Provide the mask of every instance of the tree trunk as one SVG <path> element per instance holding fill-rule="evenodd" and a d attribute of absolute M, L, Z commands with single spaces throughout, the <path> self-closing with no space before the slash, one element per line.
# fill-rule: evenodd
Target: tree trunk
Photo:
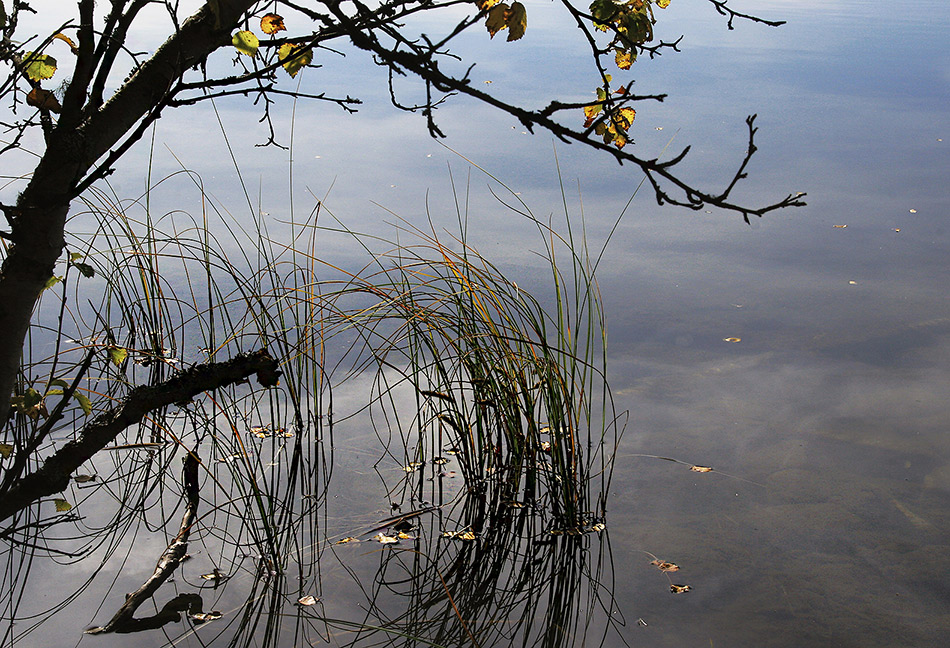
<path fill-rule="evenodd" d="M 9 414 L 10 401 L 20 364 L 23 345 L 38 297 L 53 274 L 55 264 L 63 252 L 66 216 L 77 186 L 97 161 L 121 140 L 132 133 L 137 123 L 169 98 L 169 91 L 188 69 L 202 62 L 214 50 L 230 42 L 230 33 L 255 0 L 209 0 L 200 10 L 187 20 L 125 84 L 104 105 L 85 117 L 76 128 L 64 125 L 57 126 L 50 135 L 47 148 L 26 189 L 20 196 L 15 207 L 5 208 L 11 227 L 12 244 L 0 270 L 0 426 L 5 425 Z M 67 95 L 86 97 L 86 88 L 69 88 Z M 88 84 L 88 76 L 75 82 Z"/>

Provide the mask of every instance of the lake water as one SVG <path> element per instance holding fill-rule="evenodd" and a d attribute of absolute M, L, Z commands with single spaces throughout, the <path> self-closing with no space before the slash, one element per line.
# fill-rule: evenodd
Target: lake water
<path fill-rule="evenodd" d="M 616 455 L 604 534 L 589 550 L 612 563 L 613 622 L 596 610 L 591 622 L 609 646 L 940 646 L 950 625 L 950 230 L 950 46 L 950 5 L 926 0 L 908 7 L 865 0 L 744 2 L 735 7 L 789 23 L 777 29 L 737 21 L 733 32 L 706 2 L 675 0 L 659 17 L 658 34 L 669 39 L 683 33 L 682 52 L 634 64 L 637 93 L 668 92 L 666 102 L 639 107 L 633 135 L 643 156 L 692 145 L 684 174 L 712 189 L 728 179 L 745 150 L 745 115 L 758 113 L 758 151 L 736 198 L 756 206 L 805 190 L 808 206 L 771 213 L 747 226 L 734 214 L 657 207 L 648 186 L 640 190 L 616 229 L 598 273 L 608 318 L 610 383 L 619 408 L 631 414 Z M 489 179 L 428 138 L 422 117 L 393 112 L 380 78 L 368 67 L 354 92 L 368 103 L 357 116 L 347 117 L 324 105 L 297 105 L 292 188 L 284 152 L 249 147 L 263 138 L 255 113 L 238 104 L 220 105 L 254 207 L 273 219 L 287 218 L 291 190 L 298 210 L 309 211 L 308 189 L 353 229 L 387 233 L 393 213 L 424 226 L 426 201 L 436 227 L 456 228 L 447 163 L 460 186 L 473 174 L 469 242 L 518 282 L 544 296 L 543 264 L 525 251 L 541 246 L 530 224 L 513 222 L 488 193 Z M 602 243 L 641 178 L 632 170 L 576 146 L 552 145 L 547 134 L 528 135 L 505 117 L 458 97 L 437 112 L 450 146 L 506 182 L 537 213 L 564 225 L 555 154 L 573 215 L 583 214 L 589 240 Z M 567 93 L 582 99 L 596 84 L 580 71 L 584 54 L 564 49 L 564 25 L 546 17 L 547 3 L 531 3 L 528 34 L 519 49 L 492 41 L 493 56 L 472 77 L 511 97 Z M 330 537 L 389 515 L 387 495 L 371 472 L 373 441 L 353 432 L 337 451 L 331 501 L 324 529 Z M 156 136 L 203 177 L 210 192 L 236 212 L 248 210 L 223 147 L 196 141 L 195 130 L 219 139 L 213 116 L 199 108 L 187 121 L 172 115 Z M 165 544 L 157 539 L 96 614 L 102 591 L 86 597 L 24 639 L 22 645 L 69 643 L 123 645 L 123 638 L 80 637 L 79 629 L 110 615 L 118 593 L 139 584 Z M 361 593 L 342 573 L 343 568 L 372 576 L 379 557 L 327 556 L 324 600 L 340 589 L 334 611 L 362 610 Z M 145 171 L 133 171 L 115 179 L 119 196 L 140 194 Z M 346 89 L 352 78 L 329 67 L 306 78 Z M 175 161 L 160 149 L 153 176 L 175 169 Z M 650 564 L 654 557 L 679 564 L 680 570 L 666 575 Z M 154 199 L 175 208 L 186 193 L 171 191 Z M 164 645 L 171 639 L 155 634 L 136 637 L 144 645 Z M 461 46 L 462 53 L 489 46 L 474 37 Z M 689 593 L 671 594 L 670 582 L 690 585 Z M 691 472 L 690 465 L 711 466 L 712 473 Z"/>

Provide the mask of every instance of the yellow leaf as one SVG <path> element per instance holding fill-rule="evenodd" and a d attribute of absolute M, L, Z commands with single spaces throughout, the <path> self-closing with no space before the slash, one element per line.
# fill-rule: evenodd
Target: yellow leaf
<path fill-rule="evenodd" d="M 313 53 L 311 48 L 305 48 L 302 46 L 289 43 L 285 43 L 278 49 L 278 55 L 286 72 L 293 78 L 303 68 L 311 63 L 313 58 Z"/>
<path fill-rule="evenodd" d="M 498 0 L 473 0 L 476 5 L 480 10 L 484 11 L 489 9 L 496 4 Z"/>
<path fill-rule="evenodd" d="M 347 537 L 342 539 L 335 542 L 334 544 L 344 544 L 360 542 L 358 538 L 354 537 Z"/>
<path fill-rule="evenodd" d="M 283 19 L 280 15 L 272 13 L 268 13 L 261 18 L 261 29 L 265 34 L 270 35 L 286 30 Z"/>
<path fill-rule="evenodd" d="M 0 445 L 0 457 L 4 458 L 9 458 L 12 454 L 14 449 L 14 445 L 4 443 Z"/>
<path fill-rule="evenodd" d="M 386 535 L 381 532 L 372 538 L 374 540 L 382 544 L 389 544 L 398 543 L 398 538 L 391 536 Z"/>
<path fill-rule="evenodd" d="M 615 61 L 618 68 L 625 70 L 629 70 L 633 62 L 632 53 L 630 50 L 617 50 L 615 53 Z"/>
<path fill-rule="evenodd" d="M 58 39 L 64 41 L 70 48 L 73 54 L 79 55 L 78 54 L 79 51 L 77 46 L 74 41 L 67 36 L 61 33 L 58 33 L 53 36 L 54 39 Z"/>
<path fill-rule="evenodd" d="M 690 471 L 701 473 L 705 473 L 712 472 L 714 468 L 704 466 L 694 465 L 690 467 Z"/>
<path fill-rule="evenodd" d="M 649 564 L 656 566 L 660 571 L 667 572 L 678 571 L 680 568 L 676 564 L 656 559 Z"/>
<path fill-rule="evenodd" d="M 677 594 L 689 592 L 692 588 L 688 585 L 671 584 L 670 589 L 672 593 Z"/>
<path fill-rule="evenodd" d="M 741 338 L 735 337 L 728 337 L 723 339 L 723 341 L 731 343 L 737 343 L 741 341 Z"/>
<path fill-rule="evenodd" d="M 232 37 L 232 43 L 238 52 L 253 58 L 255 56 L 259 46 L 259 40 L 256 35 L 251 32 L 246 30 L 242 30 L 235 33 Z"/>
<path fill-rule="evenodd" d="M 313 606 L 320 600 L 311 595 L 307 595 L 297 600 L 299 605 L 306 606 Z"/>
<path fill-rule="evenodd" d="M 657 0 L 657 4 L 659 7 L 664 9 L 668 7 L 671 1 L 672 0 Z"/>
<path fill-rule="evenodd" d="M 66 512 L 72 509 L 74 507 L 67 500 L 63 499 L 54 499 L 55 507 L 56 512 Z"/>

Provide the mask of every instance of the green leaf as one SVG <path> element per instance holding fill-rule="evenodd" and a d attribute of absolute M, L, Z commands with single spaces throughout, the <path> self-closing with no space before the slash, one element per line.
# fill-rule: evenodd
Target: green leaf
<path fill-rule="evenodd" d="M 504 3 L 499 3 L 490 8 L 486 20 L 486 27 L 492 39 L 497 32 L 507 27 L 505 17 L 510 8 L 508 4 Z"/>
<path fill-rule="evenodd" d="M 86 396 L 82 394 L 78 392 L 74 392 L 74 397 L 79 404 L 84 414 L 88 416 L 92 411 L 92 405 L 90 401 Z"/>
<path fill-rule="evenodd" d="M 5 458 L 9 458 L 12 454 L 14 450 L 14 446 L 10 444 L 2 443 L 0 446 L 0 457 Z M 0 9 L 2 9 L 2 5 L 0 5 Z"/>
<path fill-rule="evenodd" d="M 597 22 L 599 27 L 613 21 L 619 12 L 619 7 L 611 0 L 594 0 L 590 6 L 591 14 Z"/>
<path fill-rule="evenodd" d="M 58 498 L 54 500 L 56 512 L 66 512 L 72 509 L 74 507 L 67 500 Z"/>
<path fill-rule="evenodd" d="M 83 263 L 73 263 L 72 265 L 85 277 L 90 278 L 95 276 L 95 269 L 91 266 L 87 264 Z"/>
<path fill-rule="evenodd" d="M 68 388 L 68 384 L 65 380 L 59 379 L 54 379 L 49 382 L 50 387 L 55 387 Z M 52 393 L 48 391 L 47 393 Z"/>
<path fill-rule="evenodd" d="M 108 350 L 108 354 L 110 359 L 116 366 L 120 366 L 126 358 L 128 354 L 127 349 L 120 347 L 110 347 Z"/>
<path fill-rule="evenodd" d="M 313 58 L 313 53 L 311 48 L 289 43 L 285 43 L 278 49 L 278 55 L 286 72 L 293 78 L 303 68 L 310 64 Z"/>
<path fill-rule="evenodd" d="M 507 41 L 511 42 L 522 38 L 526 30 L 527 23 L 526 10 L 523 4 L 519 2 L 514 2 L 511 6 L 510 10 L 506 16 L 506 20 L 509 30 Z"/>
<path fill-rule="evenodd" d="M 56 59 L 48 55 L 34 52 L 27 52 L 23 60 L 24 68 L 28 77 L 34 81 L 40 81 L 51 78 L 55 74 L 57 67 L 57 63 Z"/>
<path fill-rule="evenodd" d="M 232 43 L 239 53 L 244 54 L 253 58 L 256 54 L 259 47 L 259 40 L 256 35 L 249 31 L 244 30 L 236 32 L 232 37 Z"/>
<path fill-rule="evenodd" d="M 61 281 L 62 281 L 62 277 L 52 276 L 45 284 L 43 290 L 49 289 Z"/>

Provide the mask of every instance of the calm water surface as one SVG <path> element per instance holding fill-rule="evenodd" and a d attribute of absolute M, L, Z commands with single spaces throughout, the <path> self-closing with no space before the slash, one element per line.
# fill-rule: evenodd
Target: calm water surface
<path fill-rule="evenodd" d="M 741 23 L 731 34 L 705 2 L 676 1 L 660 17 L 663 36 L 685 35 L 682 53 L 636 64 L 637 91 L 670 93 L 667 102 L 638 109 L 636 140 L 645 153 L 692 144 L 686 175 L 707 187 L 726 179 L 745 148 L 743 117 L 758 112 L 760 151 L 740 192 L 746 202 L 763 203 L 796 191 L 808 191 L 808 207 L 770 214 L 748 227 L 733 215 L 658 208 L 646 188 L 637 196 L 611 242 L 599 274 L 609 317 L 611 383 L 620 408 L 630 410 L 630 422 L 618 450 L 607 519 L 618 613 L 607 644 L 643 646 L 940 646 L 950 623 L 950 282 L 947 173 L 950 168 L 950 9 L 943 1 L 884 6 L 879 2 L 747 1 L 742 8 L 790 22 L 777 30 Z M 453 227 L 446 162 L 464 183 L 466 163 L 425 138 L 422 118 L 393 114 L 369 77 L 367 110 L 348 120 L 320 105 L 299 111 L 295 148 L 295 195 L 303 205 L 306 187 L 325 199 L 328 208 L 356 229 L 380 228 L 389 216 L 372 202 L 421 224 L 426 191 L 436 225 Z M 527 137 L 503 117 L 459 99 L 440 112 L 450 145 L 509 183 L 539 215 L 562 212 L 552 149 L 546 136 Z M 601 242 L 640 178 L 587 151 L 561 146 L 557 153 L 573 213 L 583 210 L 590 239 Z M 482 189 L 488 181 L 475 171 L 470 241 L 525 286 L 544 287 L 541 269 L 523 250 L 537 245 L 528 226 L 519 231 Z M 539 18 L 536 42 L 526 38 L 521 58 L 476 68 L 502 92 L 594 86 L 579 73 L 554 71 L 548 64 L 562 27 Z M 340 448 L 335 484 L 368 520 L 380 517 L 387 501 L 377 481 L 362 481 L 367 453 L 356 440 Z M 276 218 L 287 216 L 285 154 L 266 151 L 239 153 L 244 174 L 265 184 L 263 209 Z M 212 192 L 234 191 L 229 161 L 208 156 L 183 137 L 194 124 L 169 119 L 160 132 L 184 161 L 203 174 Z M 85 608 L 30 636 L 33 646 L 102 618 Z M 670 594 L 668 577 L 650 565 L 651 555 L 680 564 L 674 582 L 692 586 L 687 594 Z M 238 134 L 254 133 L 255 115 L 224 107 Z M 332 503 L 327 533 L 342 532 L 351 521 Z M 137 191 L 142 182 L 133 175 L 117 180 L 119 193 Z M 134 588 L 142 576 L 133 572 L 114 592 Z M 159 541 L 138 568 L 150 572 Z M 712 466 L 712 473 L 691 473 L 689 464 Z M 82 644 L 111 643 L 119 639 L 85 638 Z"/>

